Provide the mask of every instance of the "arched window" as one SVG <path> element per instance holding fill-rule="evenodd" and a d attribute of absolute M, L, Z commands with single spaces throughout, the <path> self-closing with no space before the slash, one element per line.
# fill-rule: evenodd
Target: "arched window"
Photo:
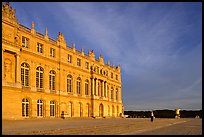
<path fill-rule="evenodd" d="M 22 86 L 24 86 L 28 87 L 29 85 L 29 65 L 26 63 L 22 63 L 21 66 L 21 80 Z"/>
<path fill-rule="evenodd" d="M 72 92 L 72 77 L 73 76 L 69 75 L 67 77 L 67 92 Z"/>
<path fill-rule="evenodd" d="M 39 66 L 38 68 L 37 66 L 36 73 L 36 86 L 38 89 L 42 89 L 43 87 L 43 75 L 44 71 L 43 73 L 43 68 Z"/>
<path fill-rule="evenodd" d="M 88 94 L 89 87 L 88 89 L 89 86 L 89 82 L 88 79 L 86 80 L 85 81 L 85 95 L 89 95 Z"/>
<path fill-rule="evenodd" d="M 81 92 L 81 78 L 79 76 L 77 79 L 77 94 L 80 94 Z"/>
<path fill-rule="evenodd" d="M 22 101 L 22 116 L 25 117 L 29 117 L 29 100 L 27 98 L 23 98 Z"/>
<path fill-rule="evenodd" d="M 118 88 L 116 88 L 116 100 L 118 100 Z"/>
<path fill-rule="evenodd" d="M 115 108 L 116 107 L 112 106 L 112 116 L 115 116 Z"/>
<path fill-rule="evenodd" d="M 83 105 L 80 101 L 79 103 L 79 116 L 82 117 L 83 117 Z"/>
<path fill-rule="evenodd" d="M 99 117 L 103 117 L 103 104 L 100 104 L 99 107 Z"/>
<path fill-rule="evenodd" d="M 113 99 L 113 96 L 114 92 L 113 94 L 114 90 L 112 86 L 111 88 L 111 99 Z"/>
<path fill-rule="evenodd" d="M 49 88 L 51 92 L 54 91 L 55 91 L 55 80 L 56 74 L 54 70 L 51 70 L 49 73 Z"/>
<path fill-rule="evenodd" d="M 110 106 L 108 104 L 108 116 L 110 116 Z"/>
<path fill-rule="evenodd" d="M 53 101 L 50 101 L 50 116 L 53 117 L 55 116 L 56 112 L 55 105 L 55 101 L 51 100 Z"/>
<path fill-rule="evenodd" d="M 41 100 L 37 100 L 37 115 L 38 117 L 42 117 L 43 115 L 44 108 L 43 107 L 43 101 Z"/>
<path fill-rule="evenodd" d="M 87 117 L 91 116 L 90 115 L 89 103 L 87 103 L 86 106 L 87 113 Z"/>
<path fill-rule="evenodd" d="M 73 108 L 73 104 L 74 103 L 70 102 L 68 104 L 68 114 L 71 118 L 73 115 L 73 110 L 72 112 Z"/>
<path fill-rule="evenodd" d="M 110 95 L 109 94 L 109 86 L 107 84 L 107 97 L 108 99 Z"/>
<path fill-rule="evenodd" d="M 117 106 L 117 113 L 116 111 L 118 117 L 119 115 L 119 106 Z"/>

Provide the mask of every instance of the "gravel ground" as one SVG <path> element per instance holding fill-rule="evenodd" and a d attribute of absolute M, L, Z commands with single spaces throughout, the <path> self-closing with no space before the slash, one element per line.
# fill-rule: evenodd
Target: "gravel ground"
<path fill-rule="evenodd" d="M 161 119 L 157 118 L 152 122 L 146 118 L 100 118 L 96 119 L 90 118 L 76 118 L 62 119 L 58 118 L 52 119 L 37 119 L 13 120 L 2 120 L 2 135 L 28 135 L 32 134 L 37 135 L 128 135 L 141 134 L 141 135 L 145 134 L 152 135 L 187 135 L 191 134 L 196 135 L 202 135 L 202 119 Z"/>

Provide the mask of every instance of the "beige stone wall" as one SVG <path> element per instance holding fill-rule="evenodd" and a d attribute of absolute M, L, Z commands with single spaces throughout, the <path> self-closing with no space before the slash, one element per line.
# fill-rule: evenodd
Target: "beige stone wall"
<path fill-rule="evenodd" d="M 17 23 L 13 15 L 9 9 L 9 5 L 3 5 L 2 16 L 2 119 L 22 119 L 22 99 L 26 97 L 29 101 L 29 118 L 33 118 L 37 117 L 37 101 L 42 98 L 43 102 L 43 117 L 50 117 L 50 101 L 55 100 L 55 108 L 56 110 L 55 117 L 60 117 L 63 110 L 69 117 L 97 117 L 102 116 L 107 117 L 111 116 L 116 117 L 123 113 L 122 94 L 120 66 L 114 67 L 104 63 L 101 55 L 99 59 L 95 59 L 93 50 L 88 55 L 84 54 L 84 51 L 76 51 L 74 43 L 71 47 L 67 45 L 62 33 L 59 33 L 57 40 L 52 40 L 46 35 L 41 34 L 35 31 L 33 22 L 31 29 Z M 29 86 L 27 87 L 22 86 L 21 79 L 21 64 L 26 62 L 29 66 Z M 43 68 L 43 90 L 39 92 L 36 87 L 36 68 L 39 66 Z M 55 71 L 55 93 L 51 93 L 49 86 L 49 73 L 52 69 Z M 67 75 L 72 75 L 72 93 L 67 93 Z M 29 40 L 28 48 L 22 47 L 22 37 L 28 38 Z M 77 79 L 79 76 L 81 80 L 81 93 L 77 95 Z M 37 43 L 43 44 L 43 53 L 37 53 Z M 89 80 L 88 91 L 88 95 L 85 95 L 85 80 Z M 55 57 L 50 57 L 50 48 L 55 49 Z M 72 63 L 69 63 L 67 58 L 68 54 L 72 55 Z M 114 87 L 114 98 L 111 100 L 111 87 Z M 77 66 L 77 58 L 81 59 L 81 66 Z M 86 69 L 85 62 L 89 62 L 89 69 Z M 116 100 L 116 88 L 118 88 L 118 100 Z M 13 16 L 3 13 L 6 11 Z M 111 79 L 111 72 L 115 75 Z M 107 76 L 104 71 L 109 71 Z M 96 68 L 96 67 L 99 67 L 99 73 Z M 108 85 L 109 92 L 106 90 Z M 115 78 L 117 74 L 118 79 Z M 102 69 L 102 75 L 100 72 Z"/>

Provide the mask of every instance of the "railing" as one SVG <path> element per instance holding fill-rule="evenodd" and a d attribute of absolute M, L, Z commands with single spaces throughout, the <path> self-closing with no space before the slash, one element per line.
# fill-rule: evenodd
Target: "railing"
<path fill-rule="evenodd" d="M 36 36 L 38 36 L 42 38 L 44 38 L 44 35 L 38 32 L 36 32 Z"/>
<path fill-rule="evenodd" d="M 54 43 L 52 44 L 57 44 L 57 42 L 51 38 L 49 38 L 49 42 Z"/>
<path fill-rule="evenodd" d="M 19 24 L 21 29 L 22 29 L 28 32 L 31 32 L 31 29 L 27 27 L 20 24 Z"/>

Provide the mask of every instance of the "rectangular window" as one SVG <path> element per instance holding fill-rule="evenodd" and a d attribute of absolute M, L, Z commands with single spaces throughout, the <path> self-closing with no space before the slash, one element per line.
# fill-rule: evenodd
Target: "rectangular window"
<path fill-rule="evenodd" d="M 113 73 L 111 71 L 111 78 L 113 78 Z"/>
<path fill-rule="evenodd" d="M 88 82 L 86 82 L 85 85 L 85 95 L 88 95 Z"/>
<path fill-rule="evenodd" d="M 23 36 L 22 39 L 22 47 L 28 48 L 29 46 L 29 39 Z"/>
<path fill-rule="evenodd" d="M 71 63 L 72 63 L 72 57 L 69 53 L 68 55 L 68 62 Z"/>
<path fill-rule="evenodd" d="M 43 53 L 43 44 L 39 43 L 37 43 L 37 52 L 42 53 Z"/>
<path fill-rule="evenodd" d="M 81 66 L 81 59 L 77 58 L 77 66 Z"/>
<path fill-rule="evenodd" d="M 55 57 L 55 49 L 51 48 L 50 49 L 50 55 L 51 57 Z"/>
<path fill-rule="evenodd" d="M 96 71 L 99 75 L 99 67 L 95 67 L 98 69 Z"/>
<path fill-rule="evenodd" d="M 87 61 L 85 64 L 85 68 L 89 70 L 89 63 Z"/>
<path fill-rule="evenodd" d="M 116 80 L 118 80 L 118 75 L 116 73 Z"/>
<path fill-rule="evenodd" d="M 72 92 L 72 91 L 71 78 L 68 78 L 67 81 L 67 92 Z"/>

